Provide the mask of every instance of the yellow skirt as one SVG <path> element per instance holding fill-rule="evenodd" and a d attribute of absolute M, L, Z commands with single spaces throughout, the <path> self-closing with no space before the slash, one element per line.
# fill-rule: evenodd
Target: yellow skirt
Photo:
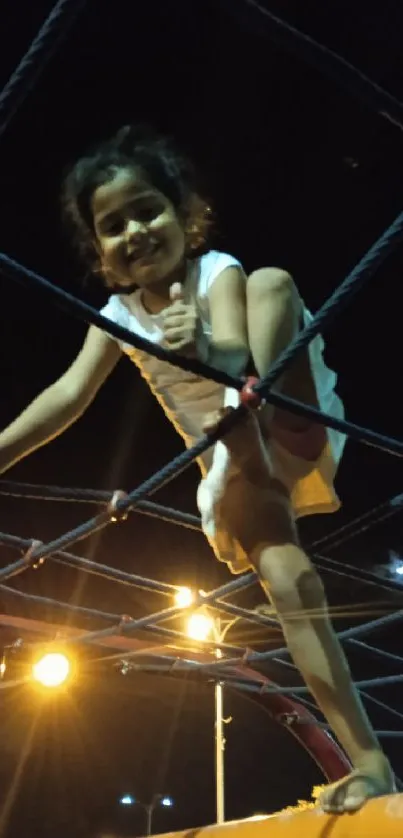
<path fill-rule="evenodd" d="M 274 423 L 272 436 L 267 444 L 267 448 L 272 468 L 272 475 L 284 485 L 288 492 L 295 518 L 317 514 L 332 513 L 338 510 L 341 504 L 334 487 L 334 482 L 342 447 L 333 444 L 334 437 L 323 427 L 314 424 L 305 431 L 295 433 L 276 428 Z M 230 533 L 222 520 L 220 512 L 220 502 L 224 494 L 228 480 L 244 480 L 242 472 L 234 467 L 228 450 L 222 442 L 218 442 L 215 447 L 211 467 L 199 485 L 197 495 L 197 501 L 201 517 L 203 530 L 218 560 L 226 563 L 233 574 L 240 574 L 251 568 L 250 561 L 239 543 Z M 311 451 L 315 449 L 321 452 L 317 459 L 308 459 L 303 456 L 304 451 Z M 226 405 L 233 401 L 235 407 L 239 397 L 226 397 Z M 244 510 L 240 510 L 240 514 L 244 514 Z"/>

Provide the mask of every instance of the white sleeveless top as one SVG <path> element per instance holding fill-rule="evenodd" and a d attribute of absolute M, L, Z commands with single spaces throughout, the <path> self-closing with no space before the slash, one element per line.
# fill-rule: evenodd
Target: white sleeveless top
<path fill-rule="evenodd" d="M 188 448 L 203 435 L 203 417 L 225 405 L 236 407 L 239 403 L 239 392 L 177 368 L 123 342 L 118 341 L 123 351 L 133 360 Z M 313 463 L 291 453 L 273 437 L 268 443 L 273 474 L 287 487 L 296 517 L 337 511 L 340 505 L 333 483 L 346 438 L 343 434 L 328 428 L 326 445 L 318 460 Z M 242 480 L 244 475 L 232 464 L 228 448 L 220 441 L 198 460 L 203 476 L 197 491 L 197 500 L 204 532 L 218 559 L 227 563 L 232 573 L 242 573 L 250 567 L 249 559 L 241 546 L 232 535 L 227 521 L 223 518 L 221 503 L 228 480 Z M 208 296 L 208 291 L 220 273 L 230 266 L 241 267 L 239 261 L 232 256 L 215 251 L 211 251 L 202 257 L 189 261 L 187 278 L 184 285 L 185 299 L 195 302 L 199 316 L 196 340 L 198 356 L 202 361 L 207 359 L 211 325 Z M 160 315 L 151 315 L 143 308 L 140 289 L 129 295 L 113 295 L 101 313 L 107 318 L 154 343 L 164 345 Z M 343 404 L 335 392 L 336 376 L 326 365 L 323 358 L 324 342 L 320 335 L 309 344 L 309 354 L 319 405 L 324 412 L 342 418 L 344 414 Z M 309 312 L 304 306 L 303 315 L 305 326 L 313 319 Z"/>
<path fill-rule="evenodd" d="M 202 435 L 202 423 L 206 414 L 221 407 L 224 402 L 224 388 L 216 383 L 179 369 L 123 342 L 118 341 L 123 351 L 132 359 L 188 448 Z M 185 285 L 185 298 L 195 302 L 199 316 L 199 328 L 197 336 L 197 355 L 202 360 L 206 360 L 211 329 L 208 295 L 209 290 L 220 273 L 230 266 L 241 267 L 240 262 L 232 256 L 216 251 L 210 251 L 206 255 L 188 262 L 188 273 Z M 113 295 L 101 312 L 105 317 L 154 343 L 164 346 L 161 324 L 162 315 L 149 315 L 142 304 L 140 289 L 129 295 Z M 324 341 L 319 335 L 309 345 L 310 359 L 320 407 L 324 412 L 339 416 L 343 414 L 342 405 L 335 393 L 336 374 L 325 365 L 323 357 Z M 337 463 L 340 458 L 345 440 L 345 436 L 330 429 L 329 434 L 333 456 Z M 306 325 L 312 318 L 311 314 L 304 308 L 304 318 Z"/>

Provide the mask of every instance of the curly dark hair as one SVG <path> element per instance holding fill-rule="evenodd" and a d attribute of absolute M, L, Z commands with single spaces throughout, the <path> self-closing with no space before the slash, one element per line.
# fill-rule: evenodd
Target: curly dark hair
<path fill-rule="evenodd" d="M 118 170 L 124 168 L 139 168 L 151 183 L 170 200 L 183 221 L 186 237 L 187 256 L 195 255 L 204 248 L 212 221 L 212 212 L 209 204 L 199 193 L 196 174 L 190 161 L 178 151 L 171 139 L 160 135 L 147 125 L 133 126 L 129 125 L 122 128 L 108 140 L 98 145 L 85 156 L 79 159 L 65 177 L 62 193 L 62 203 L 63 215 L 71 230 L 73 240 L 82 258 L 95 270 L 100 269 L 91 206 L 91 200 L 95 190 L 104 183 L 112 179 Z"/>

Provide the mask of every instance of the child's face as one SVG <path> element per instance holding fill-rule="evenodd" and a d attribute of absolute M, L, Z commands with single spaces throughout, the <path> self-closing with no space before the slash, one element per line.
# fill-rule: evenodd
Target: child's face
<path fill-rule="evenodd" d="M 174 207 L 168 199 L 147 181 L 143 175 L 128 169 L 120 169 L 112 180 L 97 188 L 94 193 L 92 200 L 94 227 L 102 261 L 102 266 L 107 275 L 111 275 L 115 283 L 127 287 L 135 284 L 141 287 L 146 287 L 169 277 L 182 263 L 185 253 L 185 233 Z"/>

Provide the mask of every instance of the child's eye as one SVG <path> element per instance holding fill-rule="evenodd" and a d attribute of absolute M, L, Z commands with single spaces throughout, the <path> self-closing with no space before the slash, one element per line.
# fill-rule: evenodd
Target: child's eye
<path fill-rule="evenodd" d="M 154 205 L 144 205 L 144 206 L 136 208 L 136 215 L 138 220 L 147 222 L 152 220 L 160 213 L 160 208 Z"/>
<path fill-rule="evenodd" d="M 104 220 L 104 222 L 100 229 L 101 234 L 105 236 L 114 236 L 118 235 L 122 232 L 124 227 L 123 220 L 118 218 Z"/>
<path fill-rule="evenodd" d="M 122 222 L 117 221 L 112 224 L 109 225 L 106 231 L 106 234 L 112 236 L 119 235 L 119 233 L 123 231 L 123 226 Z"/>

